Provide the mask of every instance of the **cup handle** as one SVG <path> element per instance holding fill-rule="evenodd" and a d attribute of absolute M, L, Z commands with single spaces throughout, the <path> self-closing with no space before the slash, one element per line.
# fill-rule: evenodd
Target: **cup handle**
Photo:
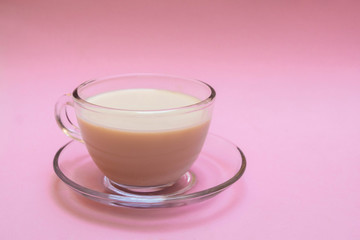
<path fill-rule="evenodd" d="M 71 120 L 68 113 L 68 107 L 72 107 L 73 109 L 73 101 L 71 95 L 72 94 L 66 94 L 62 96 L 61 96 L 55 106 L 55 118 L 58 125 L 63 132 L 68 136 L 78 141 L 83 143 L 84 142 L 81 136 L 80 130 L 78 126 L 74 125 Z"/>

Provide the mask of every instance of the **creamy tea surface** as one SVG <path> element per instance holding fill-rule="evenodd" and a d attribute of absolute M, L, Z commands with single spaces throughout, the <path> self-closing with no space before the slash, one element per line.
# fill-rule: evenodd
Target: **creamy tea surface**
<path fill-rule="evenodd" d="M 102 172 L 110 179 L 118 184 L 134 186 L 156 186 L 174 182 L 188 170 L 199 154 L 206 137 L 209 125 L 211 113 L 207 110 L 189 111 L 185 109 L 180 113 L 174 113 L 171 109 L 197 104 L 200 100 L 192 96 L 180 93 L 163 90 L 147 89 L 131 89 L 107 92 L 85 99 L 90 103 L 110 108 L 102 111 L 111 112 L 106 115 L 89 110 L 83 110 L 77 114 L 82 137 L 92 158 Z M 164 110 L 155 113 L 150 110 Z M 128 111 L 114 110 L 115 108 Z"/>

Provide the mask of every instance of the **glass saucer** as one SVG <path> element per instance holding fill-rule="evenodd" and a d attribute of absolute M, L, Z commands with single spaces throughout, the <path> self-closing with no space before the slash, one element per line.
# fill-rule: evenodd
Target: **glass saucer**
<path fill-rule="evenodd" d="M 152 195 L 123 194 L 108 187 L 107 180 L 91 159 L 84 144 L 76 141 L 71 141 L 59 149 L 54 158 L 53 165 L 55 172 L 60 179 L 75 191 L 90 199 L 107 205 L 118 206 L 144 208 L 169 207 L 181 206 L 203 201 L 212 197 L 218 194 L 236 182 L 244 173 L 246 166 L 246 160 L 244 154 L 236 145 L 221 137 L 213 134 L 209 134 L 206 140 L 200 155 L 184 178 L 190 175 L 197 179 L 193 182 L 186 192 L 181 191 L 177 194 L 163 195 L 160 194 Z"/>

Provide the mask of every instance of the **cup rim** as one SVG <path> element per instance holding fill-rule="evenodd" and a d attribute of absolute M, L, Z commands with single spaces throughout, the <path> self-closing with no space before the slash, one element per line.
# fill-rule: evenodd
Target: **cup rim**
<path fill-rule="evenodd" d="M 74 90 L 72 94 L 74 100 L 78 103 L 83 106 L 89 107 L 94 110 L 99 109 L 113 111 L 127 112 L 148 113 L 159 113 L 176 111 L 181 110 L 195 109 L 197 110 L 205 108 L 213 103 L 216 96 L 216 91 L 212 86 L 205 82 L 197 79 L 181 77 L 173 75 L 162 74 L 152 73 L 131 73 L 129 74 L 121 74 L 98 78 L 86 81 L 82 83 L 77 87 Z M 204 99 L 200 100 L 200 101 L 193 104 L 173 108 L 153 109 L 146 110 L 140 109 L 128 109 L 109 107 L 98 105 L 87 101 L 80 96 L 79 91 L 80 89 L 84 88 L 90 84 L 114 78 L 131 77 L 134 76 L 154 76 L 174 78 L 193 82 L 202 84 L 210 90 L 210 95 Z"/>

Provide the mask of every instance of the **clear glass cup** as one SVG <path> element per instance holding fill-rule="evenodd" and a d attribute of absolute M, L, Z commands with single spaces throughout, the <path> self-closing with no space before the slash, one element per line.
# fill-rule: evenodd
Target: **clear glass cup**
<path fill-rule="evenodd" d="M 84 143 L 92 159 L 105 176 L 105 183 L 117 189 L 125 189 L 137 192 L 153 192 L 173 186 L 178 180 L 185 177 L 190 185 L 192 176 L 188 171 L 197 158 L 205 141 L 210 123 L 216 92 L 210 85 L 201 81 L 166 75 L 146 74 L 129 74 L 98 79 L 85 82 L 78 86 L 72 93 L 62 96 L 57 103 L 55 109 L 55 115 L 57 123 L 65 134 L 78 141 Z M 108 96 L 115 91 L 130 90 L 134 93 L 138 92 L 137 97 L 143 97 L 143 90 L 159 90 L 174 94 L 184 94 L 197 100 L 190 104 L 172 107 L 171 104 L 164 104 L 171 107 L 147 108 L 130 108 L 109 106 L 93 102 L 94 96 Z M 69 105 L 75 110 L 77 124 L 74 124 L 69 116 Z M 127 100 L 132 101 L 130 95 Z"/>

